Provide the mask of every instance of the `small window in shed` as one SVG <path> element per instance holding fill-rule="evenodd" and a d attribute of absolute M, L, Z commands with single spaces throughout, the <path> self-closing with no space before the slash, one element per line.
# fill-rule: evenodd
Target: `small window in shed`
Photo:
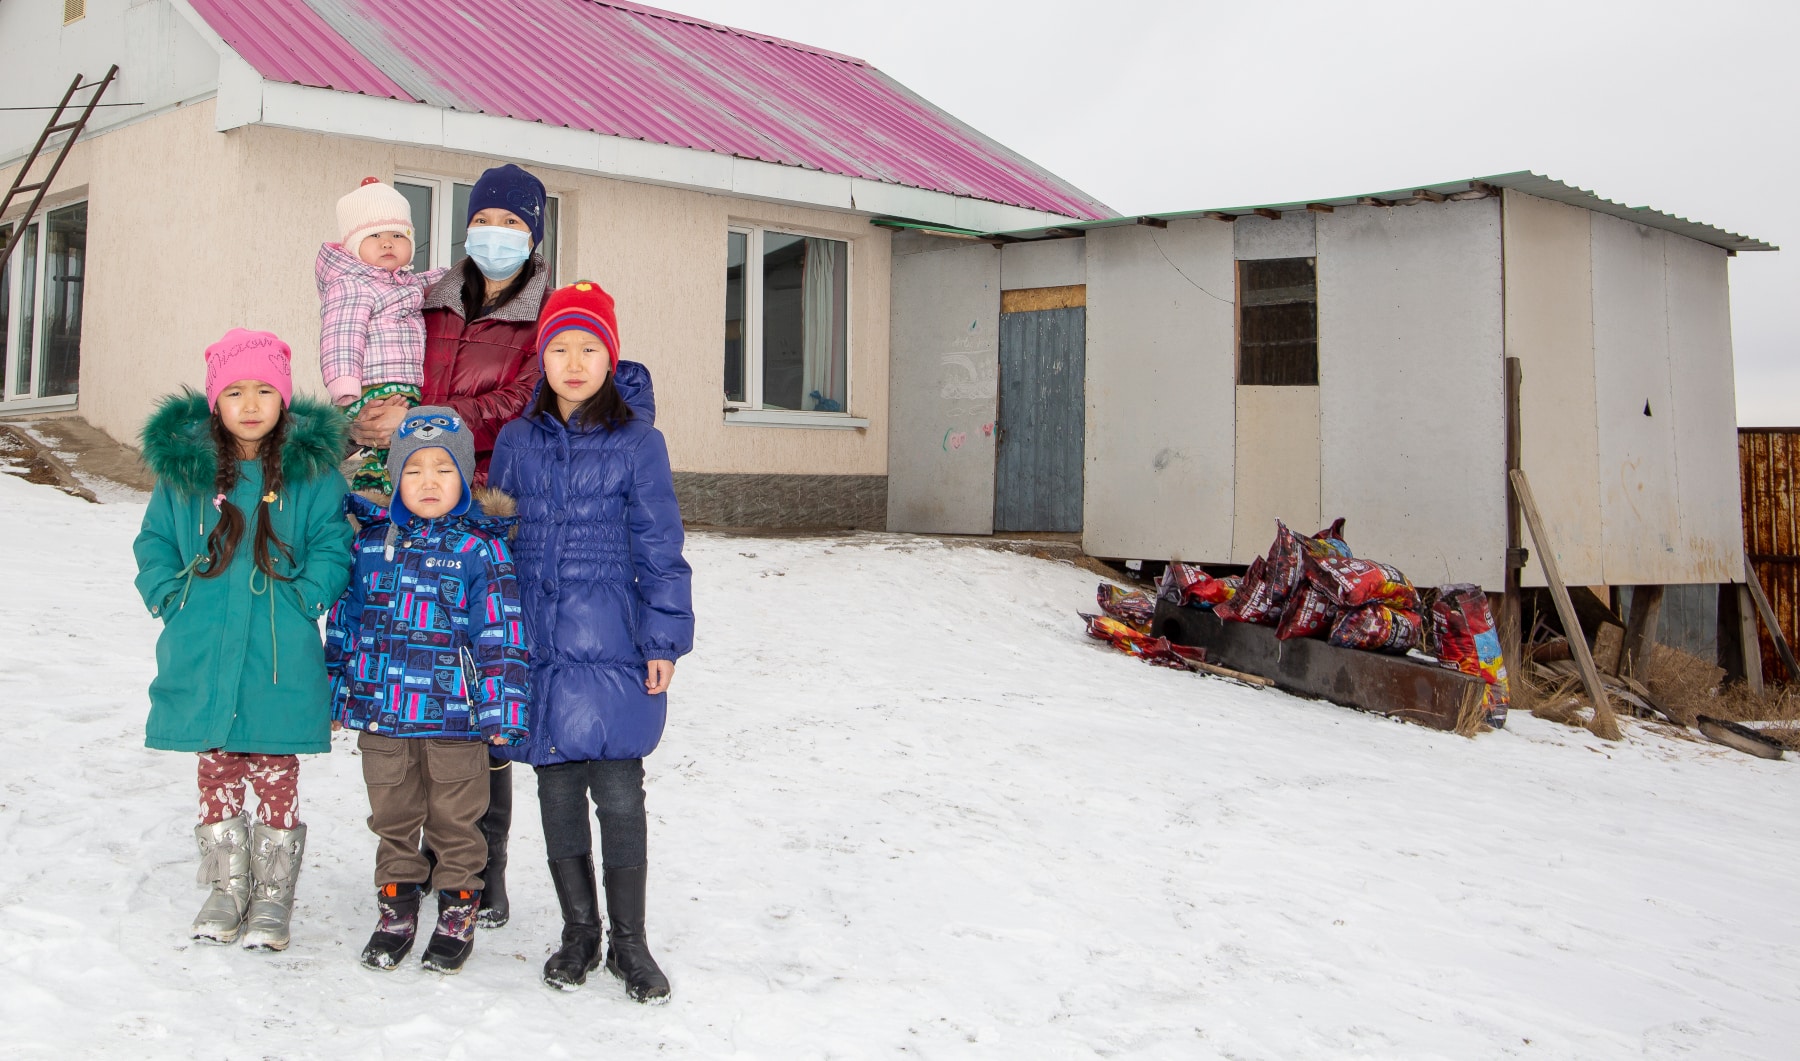
<path fill-rule="evenodd" d="M 1238 384 L 1248 386 L 1314 386 L 1318 385 L 1316 275 L 1314 258 L 1238 261 L 1239 320 L 1238 325 Z"/>
<path fill-rule="evenodd" d="M 85 17 L 86 11 L 86 5 L 85 0 L 64 0 L 63 7 L 63 24 L 68 25 Z"/>

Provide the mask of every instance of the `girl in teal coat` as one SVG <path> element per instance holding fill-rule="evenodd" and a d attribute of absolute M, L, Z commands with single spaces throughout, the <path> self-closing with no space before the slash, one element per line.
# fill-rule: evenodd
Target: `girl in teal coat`
<path fill-rule="evenodd" d="M 163 620 L 145 738 L 148 747 L 199 753 L 201 882 L 213 888 L 193 926 L 196 940 L 284 950 L 306 827 L 297 819 L 297 754 L 329 751 L 329 689 L 318 622 L 349 582 L 351 528 L 341 512 L 347 485 L 336 469 L 342 450 L 342 415 L 322 402 L 292 398 L 289 347 L 273 334 L 234 329 L 207 350 L 206 397 L 189 391 L 163 399 L 142 430 L 142 450 L 157 482 L 136 543 L 137 587 L 151 614 Z M 254 787 L 259 802 L 254 828 L 244 812 L 246 787 Z"/>

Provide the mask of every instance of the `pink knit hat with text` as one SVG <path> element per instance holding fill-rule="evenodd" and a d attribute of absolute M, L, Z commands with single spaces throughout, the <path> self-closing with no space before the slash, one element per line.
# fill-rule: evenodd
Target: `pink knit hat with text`
<path fill-rule="evenodd" d="M 292 403 L 291 348 L 273 333 L 234 328 L 205 350 L 207 364 L 206 393 L 209 408 L 216 408 L 219 395 L 226 387 L 240 380 L 250 379 L 269 384 L 280 393 L 284 407 Z"/>
<path fill-rule="evenodd" d="M 357 256 L 362 240 L 368 236 L 387 231 L 401 231 L 410 239 L 414 236 L 410 204 L 398 190 L 372 176 L 364 179 L 360 187 L 339 199 L 336 208 L 338 229 L 342 236 L 341 245 L 352 257 Z"/>

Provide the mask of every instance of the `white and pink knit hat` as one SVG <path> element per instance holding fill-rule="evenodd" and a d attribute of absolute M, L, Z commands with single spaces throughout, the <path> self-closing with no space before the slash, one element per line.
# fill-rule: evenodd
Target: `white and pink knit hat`
<path fill-rule="evenodd" d="M 394 188 L 372 176 L 364 179 L 360 187 L 339 199 L 336 206 L 338 229 L 343 235 L 341 245 L 351 256 L 356 256 L 363 239 L 378 232 L 402 230 L 410 240 L 414 235 L 410 205 L 403 195 Z"/>

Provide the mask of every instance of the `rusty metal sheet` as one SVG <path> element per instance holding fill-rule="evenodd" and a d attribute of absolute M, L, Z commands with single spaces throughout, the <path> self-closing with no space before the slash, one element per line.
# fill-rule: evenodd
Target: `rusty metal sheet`
<path fill-rule="evenodd" d="M 1205 648 L 1208 662 L 1273 680 L 1284 691 L 1452 732 L 1464 704 L 1485 694 L 1485 683 L 1479 678 L 1409 658 L 1334 647 L 1323 641 L 1304 639 L 1279 642 L 1272 627 L 1221 621 L 1211 611 L 1159 602 L 1151 632 L 1178 644 Z"/>
<path fill-rule="evenodd" d="M 1800 428 L 1744 428 L 1739 430 L 1739 451 L 1746 550 L 1782 631 L 1791 645 L 1796 643 L 1796 632 L 1800 630 L 1800 508 L 1795 505 L 1795 475 L 1800 462 Z M 1764 680 L 1797 681 L 1800 676 L 1788 676 L 1768 631 L 1759 633 Z"/>

